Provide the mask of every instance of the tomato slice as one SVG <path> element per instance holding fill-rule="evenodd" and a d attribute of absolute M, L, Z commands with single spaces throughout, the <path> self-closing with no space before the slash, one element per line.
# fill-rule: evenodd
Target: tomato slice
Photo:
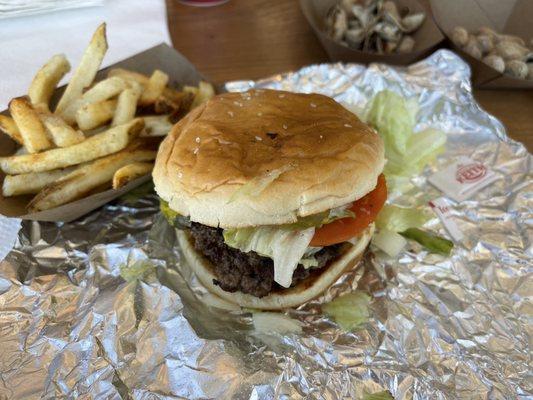
<path fill-rule="evenodd" d="M 346 241 L 362 233 L 367 227 L 371 223 L 376 219 L 377 215 L 383 206 L 387 198 L 387 191 L 386 182 L 382 173 L 378 178 L 377 185 L 375 189 L 360 199 L 354 202 L 349 209 L 355 213 L 356 218 L 343 218 L 322 226 L 316 230 L 310 244 L 312 246 L 326 246 Z"/>

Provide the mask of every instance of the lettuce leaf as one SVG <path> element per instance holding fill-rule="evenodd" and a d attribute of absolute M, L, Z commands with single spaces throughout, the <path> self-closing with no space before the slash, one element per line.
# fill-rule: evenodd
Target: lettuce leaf
<path fill-rule="evenodd" d="M 143 280 L 149 278 L 150 275 L 155 272 L 157 265 L 153 263 L 148 260 L 139 260 L 129 264 L 123 264 L 119 266 L 119 272 L 122 278 L 128 282 L 131 282 L 137 280 Z"/>
<path fill-rule="evenodd" d="M 296 333 L 301 333 L 303 324 L 299 321 L 279 312 L 253 312 L 252 319 L 255 333 L 264 333 L 268 334 L 275 333 L 283 334 Z"/>
<path fill-rule="evenodd" d="M 366 115 L 366 121 L 376 129 L 384 141 L 387 163 L 384 171 L 388 181 L 393 181 L 395 177 L 410 177 L 421 172 L 426 165 L 434 160 L 438 154 L 443 151 L 446 141 L 446 135 L 441 131 L 434 129 L 429 129 L 416 133 L 414 131 L 418 109 L 418 104 L 415 99 L 406 99 L 394 92 L 386 90 L 378 93 L 371 101 Z"/>
<path fill-rule="evenodd" d="M 385 391 L 380 391 L 382 392 L 368 393 L 364 393 L 363 396 L 363 400 L 394 400 L 394 399 L 390 393 L 391 392 Z"/>
<path fill-rule="evenodd" d="M 224 230 L 223 234 L 225 242 L 228 246 L 236 248 L 243 252 L 248 252 L 253 251 L 263 256 L 271 258 L 274 263 L 274 281 L 286 288 L 291 286 L 293 273 L 300 261 L 303 257 L 315 232 L 315 228 L 313 227 L 302 230 L 296 230 L 280 226 L 261 226 L 257 227 Z"/>
<path fill-rule="evenodd" d="M 446 136 L 440 131 L 433 129 L 428 129 L 412 135 L 408 140 L 405 153 L 399 153 L 393 150 L 385 149 L 387 161 L 385 168 L 385 174 L 392 176 L 401 176 L 408 177 L 420 173 L 424 168 L 428 164 L 436 159 L 437 155 L 443 152 L 446 141 Z"/>
<path fill-rule="evenodd" d="M 299 262 L 299 264 L 303 265 L 305 269 L 307 269 L 318 266 L 318 260 L 314 257 L 305 257 L 307 258 L 302 258 Z"/>
<path fill-rule="evenodd" d="M 191 224 L 189 217 L 184 216 L 170 208 L 169 203 L 161 199 L 160 200 L 160 209 L 162 214 L 170 225 L 178 229 L 185 229 L 190 228 Z"/>
<path fill-rule="evenodd" d="M 399 234 L 386 229 L 380 229 L 378 233 L 373 236 L 372 240 L 372 244 L 384 252 L 391 257 L 395 257 L 402 251 L 406 244 L 406 240 Z"/>
<path fill-rule="evenodd" d="M 413 208 L 406 208 L 393 205 L 385 205 L 379 213 L 376 222 L 376 227 L 394 232 L 402 232 L 409 228 L 418 228 L 425 224 L 430 218 L 423 211 Z"/>
<path fill-rule="evenodd" d="M 170 208 L 169 203 L 161 199 L 160 200 L 160 208 L 161 212 L 168 222 L 172 225 L 174 224 L 174 220 L 178 217 L 179 214 L 175 211 Z"/>
<path fill-rule="evenodd" d="M 406 153 L 409 139 L 413 132 L 413 128 L 416 123 L 416 115 L 418 111 L 418 104 L 413 101 L 408 101 L 394 92 L 388 90 L 384 90 L 376 94 L 372 100 L 368 111 L 366 117 L 367 122 L 376 128 L 378 132 L 382 137 L 385 145 L 386 153 L 389 153 L 401 155 Z"/>
<path fill-rule="evenodd" d="M 334 208 L 330 210 L 300 218 L 295 223 L 283 225 L 284 228 L 291 229 L 301 230 L 302 229 L 313 227 L 317 228 L 321 226 L 332 222 L 336 220 L 349 217 L 354 218 L 356 217 L 354 212 L 348 209 L 351 204 L 343 206 Z"/>
<path fill-rule="evenodd" d="M 356 216 L 354 212 L 347 208 L 352 205 L 350 204 L 347 205 L 330 209 L 327 216 L 322 222 L 323 225 L 330 223 L 336 220 L 349 217 L 351 218 L 355 218 Z"/>
<path fill-rule="evenodd" d="M 332 301 L 322 306 L 322 311 L 334 319 L 337 324 L 343 329 L 347 331 L 352 331 L 368 321 L 370 316 L 369 310 L 369 306 L 371 298 L 365 293 L 361 291 L 356 291 L 338 297 Z"/>

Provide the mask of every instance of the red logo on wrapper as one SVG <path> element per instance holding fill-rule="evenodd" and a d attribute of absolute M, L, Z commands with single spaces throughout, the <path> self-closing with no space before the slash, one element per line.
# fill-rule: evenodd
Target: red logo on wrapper
<path fill-rule="evenodd" d="M 430 208 L 439 209 L 437 210 L 444 214 L 449 212 L 450 211 L 448 206 L 439 204 L 436 204 L 436 202 L 429 201 Z"/>
<path fill-rule="evenodd" d="M 465 183 L 476 182 L 483 178 L 487 173 L 487 168 L 483 164 L 479 163 L 473 163 L 471 164 L 464 165 L 457 169 L 456 176 L 456 180 L 461 183 Z"/>
<path fill-rule="evenodd" d="M 459 202 L 469 198 L 481 189 L 489 185 L 497 179 L 497 175 L 487 166 L 478 161 L 473 160 L 467 157 L 463 156 L 456 161 L 449 165 L 444 169 L 435 173 L 429 177 L 429 182 L 438 188 L 449 197 Z M 441 211 L 446 213 L 446 210 Z"/>

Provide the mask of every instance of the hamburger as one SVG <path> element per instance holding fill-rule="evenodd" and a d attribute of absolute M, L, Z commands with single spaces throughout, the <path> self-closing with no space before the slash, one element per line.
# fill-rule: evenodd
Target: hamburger
<path fill-rule="evenodd" d="M 160 146 L 153 173 L 156 192 L 161 199 L 162 211 L 176 228 L 181 253 L 200 281 L 209 291 L 226 300 L 244 307 L 274 310 L 298 306 L 318 296 L 333 284 L 342 273 L 358 263 L 370 241 L 374 230 L 373 221 L 387 198 L 386 186 L 382 173 L 384 166 L 384 145 L 376 132 L 331 98 L 317 94 L 301 94 L 270 90 L 252 90 L 242 93 L 227 93 L 216 96 L 196 108 L 176 124 Z"/>

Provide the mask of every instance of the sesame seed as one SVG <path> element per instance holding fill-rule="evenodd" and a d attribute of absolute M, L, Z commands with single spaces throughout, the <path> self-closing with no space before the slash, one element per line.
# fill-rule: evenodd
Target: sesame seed
<path fill-rule="evenodd" d="M 180 171 L 180 173 L 179 171 L 177 175 L 179 180 L 180 179 L 183 177 L 183 173 Z"/>
<path fill-rule="evenodd" d="M 226 112 L 229 113 L 227 114 L 231 116 L 229 117 L 233 117 L 234 115 L 235 114 L 231 111 Z"/>
<path fill-rule="evenodd" d="M 314 103 L 310 103 L 310 106 L 314 108 L 315 108 L 318 106 Z"/>
<path fill-rule="evenodd" d="M 233 103 L 238 106 L 241 107 L 244 105 L 240 102 L 236 101 L 235 101 Z"/>
<path fill-rule="evenodd" d="M 261 117 L 263 115 L 262 112 L 258 112 L 257 115 L 257 116 Z"/>
<path fill-rule="evenodd" d="M 196 143 L 200 143 L 201 140 L 200 137 L 196 137 L 195 141 Z"/>
<path fill-rule="evenodd" d="M 285 124 L 283 124 L 283 129 L 287 129 L 287 125 Z"/>
<path fill-rule="evenodd" d="M 349 124 L 344 124 L 344 127 L 350 128 L 353 126 Z"/>
<path fill-rule="evenodd" d="M 255 139 L 258 141 L 262 141 L 262 138 L 258 136 L 255 136 Z"/>
<path fill-rule="evenodd" d="M 281 94 L 277 97 L 282 98 L 286 97 L 285 96 L 285 94 Z"/>
<path fill-rule="evenodd" d="M 196 154 L 198 153 L 199 149 L 200 148 L 195 148 L 193 152 L 193 154 L 197 155 Z"/>
<path fill-rule="evenodd" d="M 319 138 L 322 139 L 323 139 L 323 135 L 320 135 Z"/>

